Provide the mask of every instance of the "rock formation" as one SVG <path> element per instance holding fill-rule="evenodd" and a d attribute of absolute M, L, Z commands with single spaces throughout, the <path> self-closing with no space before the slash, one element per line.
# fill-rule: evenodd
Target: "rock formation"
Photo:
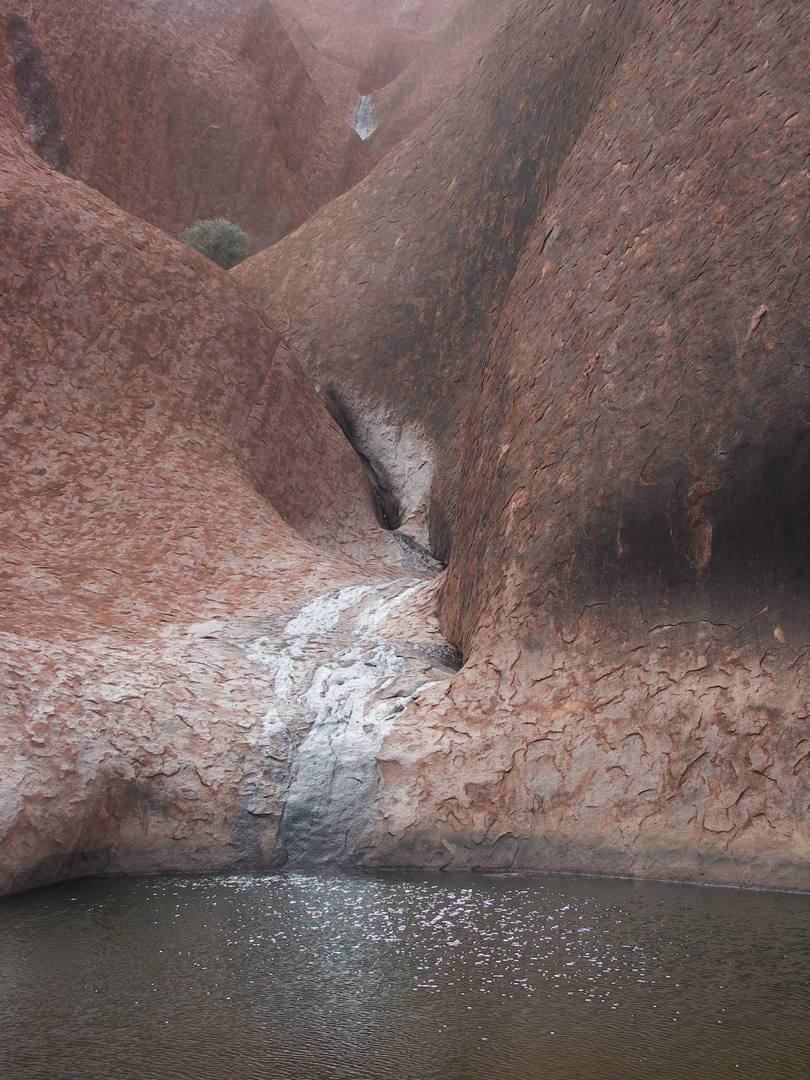
<path fill-rule="evenodd" d="M 333 411 L 341 411 L 403 512 L 426 512 L 430 546 L 451 564 L 440 592 L 441 626 L 464 653 L 465 667 L 449 684 L 422 693 L 403 714 L 379 754 L 385 780 L 371 859 L 376 864 L 533 866 L 807 886 L 809 849 L 808 448 L 806 119 L 808 14 L 800 4 L 688 5 L 516 2 L 479 68 L 446 105 L 359 185 L 278 246 L 236 271 L 278 320 Z M 290 299 L 305 289 L 311 305 L 297 310 Z"/>
<path fill-rule="evenodd" d="M 277 5 L 277 14 L 313 82 L 332 114 L 349 126 L 354 127 L 358 102 L 366 87 L 362 77 L 356 69 L 329 59 L 311 43 L 299 21 L 289 8 Z"/>
<path fill-rule="evenodd" d="M 425 0 L 417 3 L 387 2 L 363 0 L 279 0 L 278 14 L 312 79 L 332 112 L 360 133 L 379 158 L 432 111 L 443 93 L 445 97 L 458 81 L 475 44 L 471 18 L 453 19 L 457 10 L 475 7 L 479 21 L 500 21 L 499 11 L 474 0 L 472 4 L 459 0 Z M 375 133 L 382 120 L 383 131 Z"/>
<path fill-rule="evenodd" d="M 364 470 L 278 334 L 234 281 L 198 254 L 117 208 L 100 194 L 50 168 L 35 155 L 15 107 L 11 62 L 0 65 L 0 227 L 3 237 L 0 311 L 3 401 L 2 476 L 2 700 L 0 710 L 0 892 L 85 873 L 133 869 L 268 865 L 274 848 L 286 773 L 278 754 L 306 731 L 300 708 L 291 710 L 283 737 L 270 720 L 274 681 L 265 664 L 247 654 L 248 644 L 335 588 L 370 585 L 369 563 L 378 582 L 402 573 L 400 547 L 378 527 Z M 429 671 L 430 662 L 417 653 L 415 664 Z"/>
<path fill-rule="evenodd" d="M 60 165 L 125 208 L 175 236 L 198 219 L 224 217 L 236 221 L 250 236 L 256 251 L 294 229 L 314 211 L 366 175 L 373 161 L 357 136 L 330 114 L 268 0 L 166 0 L 103 0 L 95 3 L 21 0 L 7 8 L 8 35 L 18 69 L 18 90 L 23 100 L 45 96 L 42 87 L 48 88 L 64 145 Z M 32 120 L 29 126 L 36 142 L 48 134 Z"/>
<path fill-rule="evenodd" d="M 488 55 L 452 100 L 351 192 L 308 222 L 291 238 L 247 261 L 235 273 L 267 306 L 335 416 L 340 418 L 390 494 L 390 520 L 407 521 L 415 536 L 427 544 L 426 522 L 430 516 L 430 544 L 443 562 L 450 554 L 463 429 L 498 312 L 545 197 L 617 64 L 633 22 L 626 3 L 594 5 L 590 34 L 574 35 L 567 5 L 551 5 L 536 15 L 532 4 L 511 4 Z"/>
<path fill-rule="evenodd" d="M 44 17 L 16 10 L 0 60 L 0 355 L 2 359 L 2 699 L 0 703 L 0 893 L 83 873 L 333 864 L 558 869 L 810 888 L 809 474 L 807 9 L 799 0 L 665 4 L 652 0 L 512 0 L 493 15 L 471 0 L 454 24 L 471 28 L 448 81 L 467 73 L 442 105 L 428 86 L 418 107 L 435 110 L 366 177 L 279 243 L 227 274 L 58 168 L 84 175 L 62 88 L 79 77 L 53 61 Z M 153 71 L 141 31 L 174 7 L 137 2 L 108 58 L 112 71 Z M 213 40 L 231 57 L 247 23 L 215 23 L 218 0 L 210 0 L 188 60 L 219 73 L 208 52 Z M 342 0 L 326 60 L 342 63 L 341 35 L 364 4 Z M 413 32 L 440 32 L 451 6 L 435 3 Z M 239 2 L 239 17 L 276 27 L 269 4 Z M 312 43 L 316 0 L 289 0 Z M 125 159 L 109 157 L 111 193 L 127 189 Z M 431 552 L 449 567 L 432 578 Z M 417 78 L 401 99 L 419 103 Z"/>
<path fill-rule="evenodd" d="M 490 46 L 490 39 L 509 17 L 509 5 L 494 5 L 484 0 L 466 0 L 440 32 L 432 35 L 412 61 L 397 77 L 373 95 L 375 129 L 365 143 L 377 159 L 382 158 L 450 99 L 466 76 L 485 57 Z"/>

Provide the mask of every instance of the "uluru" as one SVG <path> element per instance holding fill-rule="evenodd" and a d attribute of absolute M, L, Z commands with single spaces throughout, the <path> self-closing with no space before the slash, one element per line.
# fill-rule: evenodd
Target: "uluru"
<path fill-rule="evenodd" d="M 0 33 L 0 474 L 0 896 L 88 876 L 172 872 L 408 869 L 560 872 L 810 891 L 810 9 L 804 1 L 505 0 L 4 0 Z M 226 270 L 180 239 L 197 221 L 233 222 L 248 235 L 247 258 Z"/>

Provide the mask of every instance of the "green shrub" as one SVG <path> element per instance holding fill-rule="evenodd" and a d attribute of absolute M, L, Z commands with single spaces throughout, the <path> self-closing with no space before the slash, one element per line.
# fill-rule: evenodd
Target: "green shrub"
<path fill-rule="evenodd" d="M 249 238 L 238 226 L 222 218 L 198 221 L 181 235 L 181 241 L 201 253 L 224 269 L 229 269 L 246 258 Z"/>

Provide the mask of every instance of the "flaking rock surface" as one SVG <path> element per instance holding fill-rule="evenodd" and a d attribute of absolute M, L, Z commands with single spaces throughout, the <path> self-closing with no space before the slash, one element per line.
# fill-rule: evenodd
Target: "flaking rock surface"
<path fill-rule="evenodd" d="M 465 667 L 448 683 L 424 691 L 406 708 L 379 753 L 385 783 L 369 862 L 571 869 L 810 887 L 810 693 L 807 614 L 810 537 L 810 367 L 808 363 L 808 11 L 802 3 L 537 3 L 509 5 L 485 57 L 452 98 L 351 193 L 322 211 L 297 233 L 236 271 L 285 328 L 328 405 L 348 420 L 404 518 L 426 514 L 430 545 L 450 563 L 439 597 L 443 629 L 464 653 Z M 303 288 L 312 299 L 305 311 L 292 303 Z"/>
<path fill-rule="evenodd" d="M 83 185 L 60 174 L 70 142 L 51 111 L 37 158 L 18 113 L 12 61 L 0 65 L 3 401 L 3 700 L 0 712 L 0 890 L 88 872 L 329 864 L 532 867 L 810 888 L 810 689 L 808 677 L 808 136 L 808 12 L 801 2 L 659 4 L 653 0 L 511 0 L 478 40 L 485 52 L 448 99 L 359 185 L 234 275 L 258 294 L 273 325 L 234 281 Z M 376 528 L 369 477 L 387 522 L 450 562 L 437 582 L 404 573 L 397 539 Z M 276 326 L 301 356 L 336 424 L 330 420 Z"/>
<path fill-rule="evenodd" d="M 101 871 L 269 866 L 289 774 L 286 755 L 303 739 L 315 713 L 292 705 L 273 723 L 273 680 L 266 665 L 251 657 L 248 643 L 334 590 L 370 585 L 369 564 L 384 583 L 400 572 L 400 548 L 377 527 L 366 474 L 276 330 L 233 281 L 198 254 L 127 214 L 94 190 L 53 170 L 34 154 L 16 106 L 11 61 L 0 51 L 0 296 L 3 413 L 0 500 L 0 892 Z"/>

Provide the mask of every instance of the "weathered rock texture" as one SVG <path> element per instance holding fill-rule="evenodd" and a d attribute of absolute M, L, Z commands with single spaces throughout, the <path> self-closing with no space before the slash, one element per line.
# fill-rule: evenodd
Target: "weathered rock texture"
<path fill-rule="evenodd" d="M 274 733 L 266 727 L 273 685 L 265 666 L 245 655 L 244 642 L 266 630 L 265 623 L 343 585 L 369 584 L 368 563 L 383 580 L 401 565 L 401 549 L 377 524 L 364 470 L 280 337 L 238 285 L 202 257 L 122 211 L 95 191 L 54 171 L 35 156 L 15 108 L 11 63 L 0 53 L 0 161 L 2 440 L 0 463 L 0 626 L 2 657 L 0 712 L 0 893 L 83 873 L 111 870 L 270 865 L 285 779 L 273 779 Z M 298 735 L 307 729 L 298 712 L 289 722 Z"/>
<path fill-rule="evenodd" d="M 35 156 L 26 132 L 60 89 L 55 72 L 41 94 L 21 94 L 12 61 L 44 64 L 20 38 L 0 65 L 3 420 L 3 703 L 0 712 L 0 891 L 94 871 L 347 864 L 547 868 L 810 888 L 809 476 L 808 252 L 809 12 L 799 0 L 667 4 L 646 0 L 513 0 L 476 41 L 487 49 L 448 101 L 352 191 L 230 277 Z M 382 518 L 450 562 L 438 583 L 403 573 L 397 538 L 377 528 L 370 479 Z M 334 419 L 333 424 L 275 326 L 288 333 Z M 39 125 L 54 152 L 71 136 L 51 121 Z M 269 325 L 238 280 L 252 287 L 273 319 Z M 434 608 L 464 667 L 441 638 Z"/>
<path fill-rule="evenodd" d="M 380 751 L 385 783 L 370 862 L 426 865 L 539 866 L 808 887 L 810 883 L 810 683 L 807 666 L 810 512 L 807 218 L 808 11 L 798 2 L 669 5 L 650 2 L 541 4 L 516 2 L 485 59 L 455 97 L 357 187 L 277 247 L 237 270 L 281 323 L 331 408 L 349 419 L 355 438 L 404 510 L 427 509 L 431 545 L 451 563 L 440 596 L 441 624 L 465 654 L 465 667 L 448 685 L 422 693 L 407 709 Z M 312 301 L 304 311 L 292 299 L 305 289 Z"/>
<path fill-rule="evenodd" d="M 286 335 L 334 415 L 339 416 L 390 494 L 391 521 L 413 519 L 413 530 L 424 539 L 427 516 L 433 550 L 445 561 L 450 552 L 464 428 L 494 323 L 542 203 L 616 66 L 635 23 L 633 2 L 591 4 L 587 29 L 572 33 L 578 18 L 568 4 L 538 6 L 527 1 L 512 4 L 486 58 L 452 100 L 347 196 L 337 200 L 289 239 L 247 261 L 234 273 L 253 289 Z"/>
<path fill-rule="evenodd" d="M 16 63 L 17 84 L 34 144 L 46 148 L 45 159 L 94 187 L 126 209 L 176 236 L 196 220 L 223 216 L 237 222 L 251 236 L 253 251 L 263 248 L 296 227 L 315 210 L 363 178 L 373 161 L 358 137 L 328 111 L 268 0 L 103 0 L 95 3 L 21 0 L 4 6 L 4 25 Z"/>

